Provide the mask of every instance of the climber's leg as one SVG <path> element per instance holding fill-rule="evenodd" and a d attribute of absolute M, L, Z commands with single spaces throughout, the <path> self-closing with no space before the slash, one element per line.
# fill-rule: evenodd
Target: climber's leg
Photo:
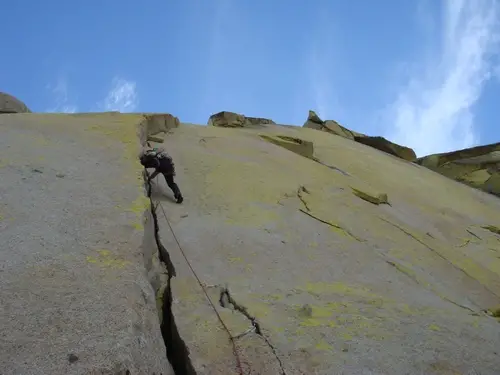
<path fill-rule="evenodd" d="M 173 174 L 169 174 L 163 173 L 164 176 L 168 186 L 173 191 L 175 199 L 176 199 L 177 203 L 182 203 L 183 199 L 181 192 L 177 184 L 175 183 Z"/>

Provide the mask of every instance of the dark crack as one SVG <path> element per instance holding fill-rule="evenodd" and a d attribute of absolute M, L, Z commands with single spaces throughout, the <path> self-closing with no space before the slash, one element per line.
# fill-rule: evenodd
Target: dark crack
<path fill-rule="evenodd" d="M 315 157 L 313 157 L 313 160 L 322 165 L 328 168 L 336 171 L 339 172 L 345 176 L 350 176 L 349 173 L 348 173 L 337 167 L 330 165 L 327 164 L 323 162 L 319 159 Z"/>
<path fill-rule="evenodd" d="M 150 201 L 151 212 L 153 219 L 155 240 L 158 250 L 159 261 L 166 267 L 168 278 L 167 284 L 164 289 L 162 299 L 162 322 L 160 327 L 166 350 L 166 356 L 176 375 L 196 375 L 196 372 L 191 362 L 189 355 L 189 351 L 185 343 L 182 339 L 179 333 L 172 310 L 172 304 L 173 296 L 171 288 L 171 279 L 176 276 L 175 267 L 171 261 L 169 253 L 162 243 L 160 238 L 157 212 L 156 212 L 158 205 L 155 206 L 151 196 L 152 187 L 150 182 L 145 182 L 147 186 L 147 195 Z"/>
<path fill-rule="evenodd" d="M 481 240 L 481 238 L 470 230 L 468 229 L 466 229 L 467 232 L 472 235 L 476 238 L 480 240 Z"/>
<path fill-rule="evenodd" d="M 421 244 L 447 263 L 453 268 L 465 275 L 472 280 L 473 280 L 483 287 L 483 288 L 496 297 L 500 297 L 500 296 L 478 280 L 468 273 L 467 271 L 456 265 L 438 251 L 427 244 L 405 229 L 398 225 L 384 218 L 378 217 L 383 221 L 393 226 L 401 231 Z"/>
<path fill-rule="evenodd" d="M 256 318 L 251 315 L 248 311 L 246 307 L 237 303 L 231 295 L 229 289 L 226 287 L 221 287 L 221 290 L 219 298 L 219 303 L 221 307 L 225 308 L 229 308 L 239 312 L 249 320 L 252 326 L 252 329 L 244 333 L 247 333 L 252 331 L 262 338 L 270 349 L 275 357 L 279 365 L 281 371 L 281 375 L 287 375 L 282 362 L 277 353 L 276 349 L 269 340 L 263 333 L 259 323 Z M 244 334 L 233 337 L 238 338 L 243 336 Z"/>
<path fill-rule="evenodd" d="M 366 241 L 357 237 L 348 230 L 347 229 L 340 226 L 329 221 L 324 220 L 313 214 L 305 210 L 301 209 L 299 209 L 299 211 L 320 222 L 342 231 L 349 236 L 356 240 L 360 242 L 364 242 Z"/>
<path fill-rule="evenodd" d="M 307 203 L 304 199 L 302 195 L 302 192 L 309 194 L 310 194 L 308 190 L 304 187 L 306 186 L 300 186 L 297 191 L 297 196 L 304 206 L 307 211 L 310 211 L 310 209 Z"/>
<path fill-rule="evenodd" d="M 397 263 L 392 261 L 386 260 L 385 261 L 386 263 L 395 268 L 395 269 L 403 274 L 425 289 L 433 293 L 438 297 L 456 306 L 467 310 L 473 313 L 477 312 L 476 311 L 467 306 L 458 303 L 450 299 L 449 298 L 438 293 L 432 288 L 427 286 L 423 283 L 416 277 L 408 272 L 407 272 Z"/>

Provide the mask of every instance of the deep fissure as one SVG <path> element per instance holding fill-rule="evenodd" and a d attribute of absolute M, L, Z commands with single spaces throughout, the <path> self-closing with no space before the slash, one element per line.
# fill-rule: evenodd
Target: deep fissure
<path fill-rule="evenodd" d="M 167 284 L 163 292 L 163 300 L 161 315 L 162 313 L 162 322 L 160 328 L 166 349 L 166 356 L 173 369 L 175 375 L 197 375 L 189 356 L 189 351 L 185 343 L 179 333 L 172 310 L 172 304 L 173 296 L 171 288 L 171 279 L 176 276 L 175 267 L 171 261 L 169 253 L 162 243 L 160 237 L 158 219 L 156 211 L 157 207 L 154 203 L 151 197 L 151 192 L 152 188 L 151 183 L 147 183 L 147 194 L 150 201 L 151 214 L 153 219 L 155 243 L 157 245 L 159 260 L 166 267 L 168 277 Z"/>
<path fill-rule="evenodd" d="M 226 308 L 230 308 L 228 304 L 235 310 L 239 312 L 248 319 L 251 323 L 254 332 L 264 340 L 272 352 L 278 362 L 281 371 L 280 375 L 286 375 L 286 373 L 282 362 L 277 353 L 275 347 L 271 343 L 268 338 L 264 335 L 262 331 L 259 323 L 256 318 L 251 315 L 248 311 L 246 307 L 237 303 L 231 295 L 229 289 L 226 287 L 221 287 L 219 299 L 219 303 L 221 307 Z"/>
<path fill-rule="evenodd" d="M 155 205 L 152 198 L 152 187 L 151 182 L 145 181 L 147 193 L 150 203 L 151 214 L 153 219 L 155 243 L 157 247 L 159 260 L 165 266 L 168 277 L 167 284 L 164 289 L 162 299 L 163 303 L 161 308 L 162 320 L 160 328 L 166 350 L 166 355 L 175 375 L 196 375 L 196 372 L 189 356 L 189 350 L 181 337 L 177 327 L 172 309 L 173 294 L 171 287 L 171 279 L 176 276 L 176 271 L 170 257 L 170 254 L 162 243 L 160 236 L 158 218 L 156 210 L 160 202 Z M 246 307 L 239 304 L 233 299 L 227 287 L 221 290 L 219 301 L 220 306 L 225 308 L 229 307 L 224 302 L 224 297 L 232 307 L 246 317 L 252 323 L 252 329 L 257 335 L 263 339 L 274 355 L 280 367 L 280 375 L 287 375 L 282 362 L 277 353 L 275 348 L 263 333 L 259 324 L 255 317 L 251 316 Z"/>

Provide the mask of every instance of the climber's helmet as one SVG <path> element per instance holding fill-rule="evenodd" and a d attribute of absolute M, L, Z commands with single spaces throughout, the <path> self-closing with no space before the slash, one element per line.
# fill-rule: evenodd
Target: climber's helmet
<path fill-rule="evenodd" d="M 147 167 L 152 164 L 152 160 L 156 157 L 157 153 L 157 150 L 155 149 L 147 149 L 149 150 L 145 150 L 140 156 L 140 162 L 143 166 Z"/>

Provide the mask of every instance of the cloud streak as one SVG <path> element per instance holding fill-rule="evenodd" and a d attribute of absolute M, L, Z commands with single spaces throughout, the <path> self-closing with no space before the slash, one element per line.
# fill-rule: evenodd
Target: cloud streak
<path fill-rule="evenodd" d="M 387 130 L 385 136 L 396 142 L 414 148 L 418 156 L 439 152 L 449 151 L 474 146 L 480 141 L 474 119 L 474 107 L 480 98 L 487 81 L 493 77 L 497 69 L 494 62 L 499 50 L 499 34 L 500 28 L 499 15 L 500 5 L 494 0 L 445 0 L 443 4 L 443 9 L 439 39 L 440 47 L 430 46 L 422 55 L 432 57 L 423 59 L 419 72 L 410 77 L 401 89 L 394 103 L 390 106 L 386 120 L 392 123 Z"/>
<path fill-rule="evenodd" d="M 60 76 L 55 85 L 48 84 L 46 88 L 54 95 L 54 105 L 46 110 L 46 112 L 59 113 L 73 113 L 77 112 L 78 108 L 75 104 L 70 103 L 68 95 L 68 84 L 66 78 Z"/>
<path fill-rule="evenodd" d="M 309 50 L 307 61 L 307 74 L 312 96 L 312 104 L 317 113 L 323 120 L 342 117 L 342 107 L 336 91 L 332 88 L 337 86 L 335 83 L 335 74 L 331 74 L 334 69 L 337 74 L 339 70 L 338 61 L 333 51 L 335 49 L 342 49 L 341 41 L 333 37 L 338 34 L 332 25 L 331 19 L 333 18 L 324 5 L 319 5 L 315 12 L 315 25 L 312 31 L 313 41 Z M 328 38 L 323 37 L 327 34 Z M 334 68 L 333 64 L 337 64 Z"/>
<path fill-rule="evenodd" d="M 136 89 L 136 82 L 130 81 L 117 77 L 115 77 L 112 82 L 111 87 L 106 97 L 101 105 L 106 111 L 132 112 L 138 107 L 138 95 Z"/>

